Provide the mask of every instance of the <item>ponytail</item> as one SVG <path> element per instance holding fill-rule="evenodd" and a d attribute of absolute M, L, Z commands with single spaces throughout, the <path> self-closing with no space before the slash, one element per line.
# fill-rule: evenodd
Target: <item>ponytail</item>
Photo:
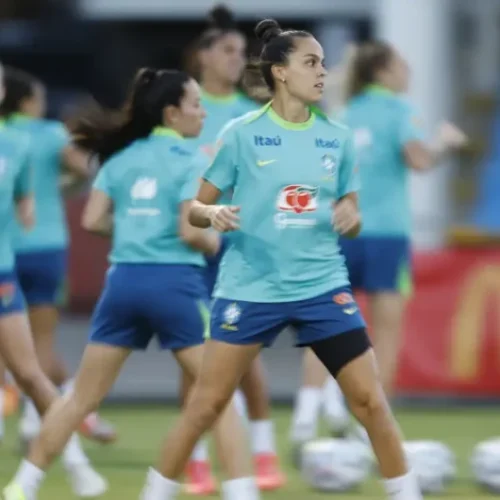
<path fill-rule="evenodd" d="M 84 113 L 77 117 L 71 128 L 75 144 L 94 153 L 101 164 L 136 140 L 147 137 L 155 127 L 163 124 L 163 109 L 168 106 L 179 106 L 185 91 L 184 86 L 189 80 L 189 76 L 183 72 L 171 70 L 158 70 L 147 68 L 139 71 L 133 81 L 128 99 L 122 109 L 118 111 L 112 111 L 106 110 L 95 104 Z"/>

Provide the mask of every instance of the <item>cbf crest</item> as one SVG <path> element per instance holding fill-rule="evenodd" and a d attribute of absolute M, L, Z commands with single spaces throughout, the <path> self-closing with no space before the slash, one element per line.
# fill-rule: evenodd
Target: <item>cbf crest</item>
<path fill-rule="evenodd" d="M 223 329 L 227 330 L 236 331 L 238 330 L 237 324 L 241 316 L 241 310 L 237 303 L 231 303 L 224 309 L 223 315 L 224 323 L 221 325 Z"/>
<path fill-rule="evenodd" d="M 326 173 L 327 178 L 334 178 L 337 172 L 337 161 L 335 157 L 333 155 L 329 154 L 324 154 L 326 155 L 323 155 L 321 160 L 322 166 L 324 170 Z"/>

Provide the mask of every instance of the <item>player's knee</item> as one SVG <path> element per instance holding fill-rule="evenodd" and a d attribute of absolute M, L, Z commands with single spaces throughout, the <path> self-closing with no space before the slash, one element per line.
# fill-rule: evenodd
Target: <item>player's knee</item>
<path fill-rule="evenodd" d="M 362 425 L 367 425 L 374 419 L 379 420 L 381 416 L 388 412 L 388 405 L 381 386 L 370 381 L 365 387 L 361 387 L 353 393 L 348 396 L 348 403 L 353 414 Z"/>
<path fill-rule="evenodd" d="M 222 394 L 212 390 L 206 390 L 202 391 L 196 391 L 189 400 L 186 411 L 189 418 L 194 425 L 204 431 L 213 425 L 228 403 L 228 399 Z"/>
<path fill-rule="evenodd" d="M 17 383 L 24 393 L 30 397 L 35 393 L 36 393 L 41 384 L 43 384 L 46 377 L 40 367 L 36 363 L 35 366 L 31 366 L 27 365 L 18 368 L 13 375 Z"/>

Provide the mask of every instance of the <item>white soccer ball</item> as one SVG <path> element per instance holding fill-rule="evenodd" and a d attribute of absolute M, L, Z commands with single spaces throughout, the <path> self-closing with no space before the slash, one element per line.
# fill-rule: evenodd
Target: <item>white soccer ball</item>
<path fill-rule="evenodd" d="M 409 441 L 404 443 L 404 448 L 409 465 L 416 476 L 421 490 L 424 493 L 437 494 L 443 492 L 446 487 L 456 476 L 456 458 L 452 451 L 444 444 L 436 441 Z"/>
<path fill-rule="evenodd" d="M 482 442 L 476 445 L 470 461 L 474 477 L 480 485 L 495 493 L 500 493 L 500 438 L 494 438 Z"/>
<path fill-rule="evenodd" d="M 370 449 L 361 442 L 343 439 L 321 439 L 305 444 L 302 450 L 301 470 L 304 480 L 315 489 L 327 492 L 343 492 L 351 489 L 359 485 L 366 480 L 372 469 L 372 455 Z"/>

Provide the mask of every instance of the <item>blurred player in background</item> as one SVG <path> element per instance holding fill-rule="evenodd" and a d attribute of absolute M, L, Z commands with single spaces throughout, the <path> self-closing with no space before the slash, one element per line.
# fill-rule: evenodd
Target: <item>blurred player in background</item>
<path fill-rule="evenodd" d="M 5 98 L 0 108 L 0 114 L 8 127 L 21 131 L 30 137 L 30 152 L 32 168 L 32 183 L 37 215 L 35 224 L 28 232 L 20 226 L 14 240 L 16 255 L 16 270 L 19 282 L 28 307 L 28 313 L 36 350 L 42 368 L 52 381 L 65 392 L 73 386 L 63 362 L 56 350 L 55 341 L 59 315 L 58 306 L 61 301 L 67 268 L 67 254 L 69 241 L 64 205 L 60 187 L 62 174 L 66 172 L 73 176 L 76 182 L 88 179 L 90 175 L 89 155 L 71 144 L 66 129 L 61 123 L 45 119 L 46 107 L 46 96 L 44 85 L 32 75 L 14 68 L 5 68 Z M 112 427 L 93 413 L 85 419 L 81 427 L 86 436 L 100 442 L 114 441 L 116 434 Z M 40 426 L 39 416 L 32 401 L 28 399 L 25 403 L 23 415 L 20 424 L 20 435 L 23 441 L 29 442 L 38 434 Z"/>
<path fill-rule="evenodd" d="M 376 41 L 356 47 L 350 47 L 343 67 L 337 68 L 333 90 L 340 91 L 339 82 L 346 84 L 343 91 L 346 102 L 341 118 L 354 132 L 362 189 L 359 196 L 360 208 L 363 218 L 363 228 L 359 237 L 353 240 L 340 239 L 353 289 L 367 293 L 371 329 L 383 387 L 388 397 L 392 396 L 401 338 L 404 309 L 412 288 L 411 257 L 411 221 L 409 183 L 410 170 L 423 172 L 438 164 L 445 154 L 466 144 L 466 136 L 453 125 L 445 122 L 440 125 L 433 141 L 426 143 L 419 115 L 402 96 L 408 90 L 410 78 L 408 64 L 393 47 L 383 42 Z M 306 360 L 304 382 L 297 399 L 292 440 L 299 442 L 314 437 L 321 396 L 321 380 L 325 375 L 319 361 L 306 352 Z M 334 380 L 327 381 L 326 400 L 326 415 L 334 433 L 344 433 L 349 425 L 349 417 L 340 391 Z"/>
<path fill-rule="evenodd" d="M 238 29 L 231 12 L 222 5 L 213 9 L 209 15 L 210 26 L 199 38 L 194 51 L 192 72 L 198 76 L 202 91 L 202 102 L 207 114 L 200 137 L 189 141 L 212 157 L 217 135 L 228 122 L 258 108 L 258 104 L 249 98 L 238 89 L 246 63 L 246 54 L 247 44 L 244 36 Z M 270 413 L 270 404 L 264 368 L 260 357 L 255 360 L 247 374 L 243 377 L 241 385 L 245 398 L 237 391 L 236 400 L 241 412 L 248 411 L 255 470 L 259 487 L 264 490 L 273 490 L 282 486 L 286 479 L 280 470 L 275 441 L 274 428 Z M 187 491 L 196 494 L 211 494 L 215 489 L 215 483 L 211 476 L 206 441 L 202 440 L 195 449 L 192 458 L 187 468 Z M 214 288 L 221 259 L 227 246 L 227 239 L 223 237 L 221 250 L 216 256 L 207 259 L 207 285 L 211 296 Z M 222 202 L 230 203 L 231 193 L 226 193 Z"/>
<path fill-rule="evenodd" d="M 58 397 L 57 389 L 49 380 L 40 367 L 34 347 L 22 291 L 19 285 L 15 269 L 15 257 L 12 243 L 17 219 L 26 229 L 34 226 L 34 203 L 31 187 L 31 145 L 29 135 L 7 127 L 3 121 L 0 125 L 0 352 L 8 369 L 12 374 L 21 390 L 33 400 L 40 414 L 43 414 Z M 106 481 L 91 468 L 76 435 L 72 435 L 63 453 L 63 463 L 69 475 L 72 487 L 76 495 L 82 497 L 103 495 L 107 488 Z M 5 93 L 3 82 L 3 71 L 0 65 L 0 103 Z M 15 491 L 13 498 L 18 499 L 24 497 L 15 496 Z"/>
<path fill-rule="evenodd" d="M 209 319 L 208 300 L 202 269 L 205 264 L 202 253 L 216 254 L 220 247 L 220 237 L 216 232 L 201 230 L 188 224 L 188 213 L 206 165 L 185 146 L 184 137 L 194 137 L 200 132 L 205 114 L 201 105 L 198 83 L 184 72 L 144 69 L 135 78 L 129 102 L 117 117 L 104 110 L 82 118 L 75 131 L 76 143 L 97 154 L 102 164 L 83 215 L 83 225 L 88 231 L 113 239 L 105 287 L 94 312 L 90 337 L 71 393 L 53 405 L 29 454 L 29 461 L 23 461 L 13 482 L 6 490 L 6 500 L 34 500 L 45 470 L 60 452 L 72 431 L 86 414 L 96 408 L 112 387 L 125 361 L 133 351 L 146 349 L 153 336 L 157 338 L 162 349 L 171 350 L 180 366 L 194 380 L 200 369 Z M 215 428 L 218 447 L 226 474 L 230 477 L 251 474 L 250 456 L 242 420 L 231 403 Z"/>

